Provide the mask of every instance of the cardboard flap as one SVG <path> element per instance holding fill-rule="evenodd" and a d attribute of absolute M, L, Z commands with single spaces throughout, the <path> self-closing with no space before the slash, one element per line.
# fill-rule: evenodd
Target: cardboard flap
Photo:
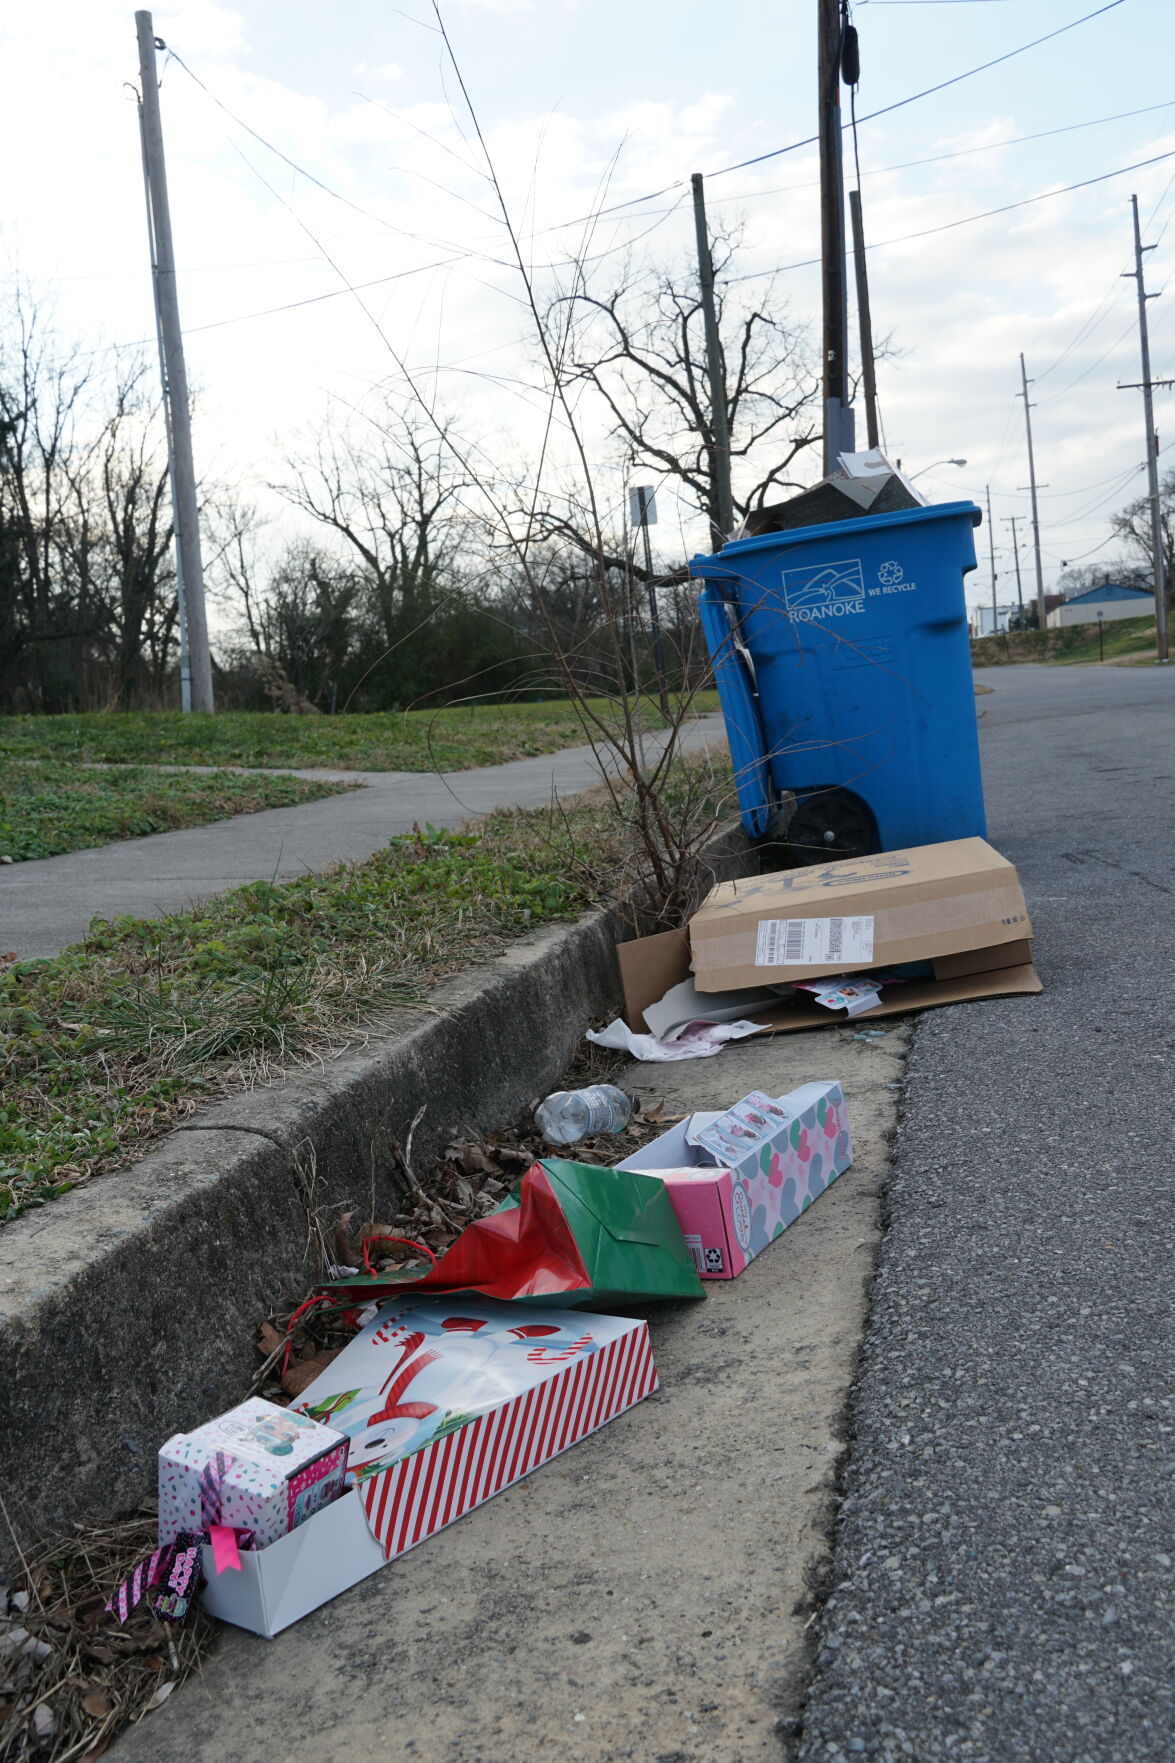
<path fill-rule="evenodd" d="M 968 974 L 954 974 L 928 981 L 886 988 L 874 1009 L 853 1020 L 854 1024 L 883 1016 L 991 997 L 1040 994 L 1044 987 L 1029 960 L 1014 965 Z M 627 952 L 631 968 L 644 985 L 661 984 L 666 989 L 688 976 L 689 951 L 684 932 L 667 932 L 620 946 L 619 953 L 623 975 Z M 796 998 L 755 1015 L 764 1022 L 763 1033 L 844 1026 L 848 1019 L 840 1012 L 829 1012 L 799 994 Z M 645 1021 L 630 1014 L 625 1018 L 633 1029 L 642 1031 Z M 1028 945 L 1008 945 L 1017 954 Z M 640 942 L 657 946 L 642 952 Z M 639 985 L 634 990 L 634 999 L 642 995 Z"/>
<path fill-rule="evenodd" d="M 637 1032 L 648 1032 L 644 1012 L 646 1007 L 659 1001 L 670 988 L 690 977 L 690 949 L 688 933 L 683 929 L 667 931 L 621 943 L 617 952 L 625 1005 L 625 1021 Z"/>

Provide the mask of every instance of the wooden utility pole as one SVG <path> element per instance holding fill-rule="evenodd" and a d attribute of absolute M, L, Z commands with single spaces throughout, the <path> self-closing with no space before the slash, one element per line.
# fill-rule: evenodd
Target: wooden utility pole
<path fill-rule="evenodd" d="M 706 361 L 711 403 L 711 443 L 710 447 L 712 498 L 711 517 L 711 549 L 717 552 L 730 536 L 734 525 L 726 378 L 716 311 L 713 265 L 706 218 L 703 174 L 694 173 L 691 178 L 704 329 Z"/>
<path fill-rule="evenodd" d="M 1015 515 L 1004 517 L 1005 522 L 1011 524 L 1019 611 L 1022 616 L 1024 608 L 1018 536 L 1016 528 L 1017 518 Z"/>
<path fill-rule="evenodd" d="M 1151 519 L 1152 561 L 1156 614 L 1157 659 L 1160 664 L 1169 661 L 1165 572 L 1158 465 L 1158 448 L 1154 422 L 1153 389 L 1155 385 L 1172 386 L 1172 380 L 1153 381 L 1151 375 L 1148 324 L 1146 307 L 1149 299 L 1157 297 L 1146 293 L 1143 261 L 1144 253 L 1155 248 L 1141 244 L 1137 195 L 1131 195 L 1136 270 L 1124 273 L 1137 281 L 1141 367 L 1141 381 L 1119 389 L 1142 389 L 1146 435 L 1146 458 Z"/>
<path fill-rule="evenodd" d="M 846 0 L 818 0 L 818 62 L 823 314 L 824 474 L 835 471 L 838 453 L 855 450 L 853 415 L 849 400 L 846 231 L 845 226 L 840 86 Z"/>
<path fill-rule="evenodd" d="M 184 359 L 168 199 L 156 64 L 156 40 L 150 11 L 135 12 L 140 67 L 140 112 L 143 154 L 147 186 L 150 248 L 163 373 L 163 394 L 167 418 L 177 562 L 191 678 L 191 708 L 200 712 L 214 709 L 199 529 L 197 489 L 191 439 L 189 398 Z"/>
<path fill-rule="evenodd" d="M 655 667 L 657 674 L 660 711 L 667 724 L 671 721 L 668 697 L 664 647 L 654 579 L 649 527 L 657 518 L 653 489 L 648 486 L 636 486 L 630 492 L 630 509 L 642 533 L 650 625 L 653 638 Z"/>
<path fill-rule="evenodd" d="M 1040 536 L 1037 490 L 1030 411 L 1032 406 L 1029 400 L 1028 389 L 1029 382 L 1026 374 L 1025 359 L 1021 352 L 1020 359 L 1022 382 L 1022 396 L 1024 400 L 1031 504 L 1031 516 L 1033 532 L 1038 616 L 1038 628 L 1043 632 L 1046 628 L 1046 614 Z"/>
<path fill-rule="evenodd" d="M 997 577 L 994 548 L 994 532 L 991 509 L 990 484 L 986 488 L 987 521 L 989 532 L 989 553 L 992 593 L 993 626 L 992 635 L 998 634 L 998 614 Z"/>
<path fill-rule="evenodd" d="M 873 450 L 879 446 L 879 430 L 876 391 L 875 363 L 860 190 L 854 189 L 849 196 L 853 242 L 863 387 L 865 402 L 868 447 Z"/>

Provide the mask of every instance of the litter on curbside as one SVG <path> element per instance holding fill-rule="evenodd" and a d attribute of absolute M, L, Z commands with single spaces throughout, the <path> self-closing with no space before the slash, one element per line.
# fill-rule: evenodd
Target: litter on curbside
<path fill-rule="evenodd" d="M 1044 988 L 1032 964 L 1031 923 L 1015 867 L 982 838 L 970 838 L 719 883 L 685 927 L 622 943 L 617 952 L 625 1000 L 625 1020 L 588 1037 L 605 1045 L 625 1045 L 638 1058 L 681 1058 L 678 1048 L 709 1032 L 780 1033 L 1000 996 L 1037 994 Z"/>
<path fill-rule="evenodd" d="M 208 1613 L 270 1638 L 635 1406 L 659 1387 L 648 1322 L 598 1312 L 621 1303 L 704 1297 L 704 1280 L 736 1278 L 844 1172 L 853 1156 L 843 1087 L 824 1080 L 776 1098 L 754 1091 L 721 1113 L 698 1113 L 674 1125 L 614 1168 L 543 1157 L 527 1169 L 495 1211 L 469 1224 L 431 1268 L 343 1276 L 320 1285 L 312 1302 L 332 1304 L 354 1334 L 287 1408 L 253 1397 L 225 1416 L 165 1442 L 159 1453 L 159 1546 L 120 1587 L 108 1607 L 120 1623 L 145 1599 L 157 1617 L 181 1621 L 200 1588 Z"/>

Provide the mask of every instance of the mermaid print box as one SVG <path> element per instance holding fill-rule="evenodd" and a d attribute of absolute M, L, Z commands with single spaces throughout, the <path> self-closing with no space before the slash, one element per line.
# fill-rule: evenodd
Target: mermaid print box
<path fill-rule="evenodd" d="M 264 1548 L 304 1522 L 342 1492 L 349 1445 L 343 1434 L 293 1411 L 255 1397 L 189 1434 L 176 1435 L 160 1447 L 158 1469 L 160 1543 L 171 1542 L 180 1531 L 201 1532 L 214 1523 L 252 1531 L 256 1548 Z"/>
<path fill-rule="evenodd" d="M 724 1113 L 697 1113 L 670 1129 L 617 1167 L 657 1174 L 662 1179 L 701 1278 L 733 1279 L 852 1163 L 851 1138 L 844 1095 L 838 1082 L 812 1082 L 776 1100 L 755 1091 Z"/>

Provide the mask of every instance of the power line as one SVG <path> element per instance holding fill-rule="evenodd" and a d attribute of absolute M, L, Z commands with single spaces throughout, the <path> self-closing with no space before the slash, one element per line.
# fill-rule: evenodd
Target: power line
<path fill-rule="evenodd" d="M 872 242 L 866 247 L 870 251 L 916 240 L 1007 213 L 1038 202 L 1087 188 L 1126 174 L 1175 157 L 1175 149 L 1145 160 L 1059 188 L 1047 191 L 973 215 L 964 217 L 892 239 Z M 730 285 L 811 266 L 821 262 L 818 257 L 728 279 Z"/>
<path fill-rule="evenodd" d="M 870 121 L 937 93 L 1041 45 L 1084 24 L 1122 4 L 1125 0 L 1109 0 L 1109 3 L 1017 48 L 859 118 L 859 122 Z M 818 136 L 810 136 L 704 174 L 708 180 L 785 155 L 816 143 Z M 686 179 L 677 179 L 659 189 L 596 211 L 594 216 L 579 216 L 560 225 L 577 225 L 589 218 L 599 219 L 628 207 L 633 207 L 669 194 L 685 185 Z"/>
<path fill-rule="evenodd" d="M 1125 270 L 1117 274 L 1091 316 L 1079 329 L 1076 335 L 1057 358 L 1037 378 L 1038 382 L 1055 370 L 1083 340 L 1099 327 L 1123 293 L 1120 283 L 1129 272 Z M 1175 182 L 1175 172 L 1168 180 L 1153 209 L 1147 223 L 1149 228 Z M 1159 235 L 1160 242 L 1170 222 L 1170 216 Z"/>
<path fill-rule="evenodd" d="M 864 177 L 876 177 L 907 169 L 913 169 L 971 156 L 993 152 L 1010 147 L 1135 117 L 1161 110 L 1168 111 L 1175 107 L 1175 100 L 1166 100 L 1131 111 L 1084 120 L 1066 125 L 969 147 L 926 156 L 912 160 L 863 170 L 860 175 Z M 741 192 L 707 201 L 709 206 L 754 200 L 779 194 L 805 190 L 819 187 L 819 179 L 809 179 L 802 182 Z M 661 212 L 672 213 L 672 208 Z M 545 230 L 559 230 L 554 227 Z"/>

